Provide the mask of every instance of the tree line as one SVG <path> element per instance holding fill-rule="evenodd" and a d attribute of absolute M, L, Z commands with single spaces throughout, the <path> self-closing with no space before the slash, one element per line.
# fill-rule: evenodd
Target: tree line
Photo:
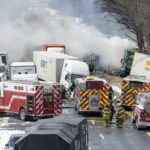
<path fill-rule="evenodd" d="M 126 28 L 136 35 L 137 39 L 137 43 L 139 48 L 139 52 L 146 53 L 148 53 L 150 45 L 150 0 L 95 0 L 96 7 L 97 5 L 99 9 L 109 13 L 116 19 L 118 23 L 125 25 Z"/>

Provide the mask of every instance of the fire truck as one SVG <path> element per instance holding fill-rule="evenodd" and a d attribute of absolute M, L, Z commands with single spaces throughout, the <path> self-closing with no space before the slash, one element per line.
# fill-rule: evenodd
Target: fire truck
<path fill-rule="evenodd" d="M 132 117 L 133 123 L 136 123 L 136 126 L 138 130 L 142 128 L 150 127 L 150 92 L 141 92 L 137 94 L 137 103 L 134 108 Z"/>
<path fill-rule="evenodd" d="M 137 95 L 139 92 L 150 91 L 150 80 L 145 79 L 142 77 L 127 77 L 123 79 L 122 86 L 121 101 L 121 103 L 125 105 L 125 107 L 132 108 L 136 105 L 136 101 Z"/>
<path fill-rule="evenodd" d="M 9 81 L 5 82 L 1 82 L 0 85 L 0 112 L 14 113 L 19 114 L 19 116 L 21 120 L 25 120 L 28 118 L 34 118 L 38 117 L 49 116 L 58 115 L 62 113 L 62 107 L 61 90 L 61 86 L 60 84 L 50 83 L 41 82 L 23 81 Z"/>
<path fill-rule="evenodd" d="M 74 98 L 75 100 L 75 108 L 76 108 L 78 113 L 91 112 L 101 112 L 101 111 L 108 102 L 109 104 L 109 85 L 105 80 L 95 77 L 88 77 L 84 78 L 79 78 L 75 80 Z"/>

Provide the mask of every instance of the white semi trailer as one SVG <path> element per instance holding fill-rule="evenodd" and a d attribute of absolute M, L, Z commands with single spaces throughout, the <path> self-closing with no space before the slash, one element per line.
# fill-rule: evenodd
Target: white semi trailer
<path fill-rule="evenodd" d="M 72 87 L 74 82 L 76 78 L 81 78 L 89 75 L 89 70 L 88 65 L 84 62 L 79 60 L 79 58 L 72 56 L 60 53 L 55 52 L 43 51 L 34 51 L 33 54 L 33 61 L 36 66 L 38 78 L 45 81 L 59 82 L 64 86 L 65 90 L 70 92 L 71 87 Z"/>
<path fill-rule="evenodd" d="M 10 79 L 13 80 L 25 80 L 36 81 L 38 80 L 36 72 L 36 68 L 33 62 L 13 62 L 10 66 Z"/>

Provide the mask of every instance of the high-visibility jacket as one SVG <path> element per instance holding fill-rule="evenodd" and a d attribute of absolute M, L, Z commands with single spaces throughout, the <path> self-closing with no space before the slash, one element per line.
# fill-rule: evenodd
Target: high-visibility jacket
<path fill-rule="evenodd" d="M 126 113 L 125 114 L 125 109 L 123 107 L 119 107 L 118 109 L 117 107 L 116 114 L 118 119 L 125 119 Z"/>
<path fill-rule="evenodd" d="M 111 112 L 110 108 L 104 108 L 103 111 L 103 119 L 110 119 L 111 113 Z"/>

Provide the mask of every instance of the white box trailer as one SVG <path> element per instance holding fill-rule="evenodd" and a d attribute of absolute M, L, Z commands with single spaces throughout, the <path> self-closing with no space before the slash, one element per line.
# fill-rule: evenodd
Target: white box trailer
<path fill-rule="evenodd" d="M 63 64 L 65 59 L 70 60 L 79 60 L 79 58 L 72 56 L 60 53 L 51 52 L 47 51 L 34 51 L 33 54 L 33 61 L 36 66 L 38 78 L 46 81 L 59 82 L 60 82 L 61 75 L 62 71 Z"/>
<path fill-rule="evenodd" d="M 10 79 L 13 80 L 25 80 L 36 81 L 38 80 L 37 77 L 35 64 L 32 62 L 13 62 L 10 66 Z"/>
<path fill-rule="evenodd" d="M 147 78 L 145 79 L 150 79 L 150 55 L 143 54 L 139 53 L 136 52 L 134 55 L 133 63 L 132 63 L 130 75 L 133 76 L 139 76 Z"/>

